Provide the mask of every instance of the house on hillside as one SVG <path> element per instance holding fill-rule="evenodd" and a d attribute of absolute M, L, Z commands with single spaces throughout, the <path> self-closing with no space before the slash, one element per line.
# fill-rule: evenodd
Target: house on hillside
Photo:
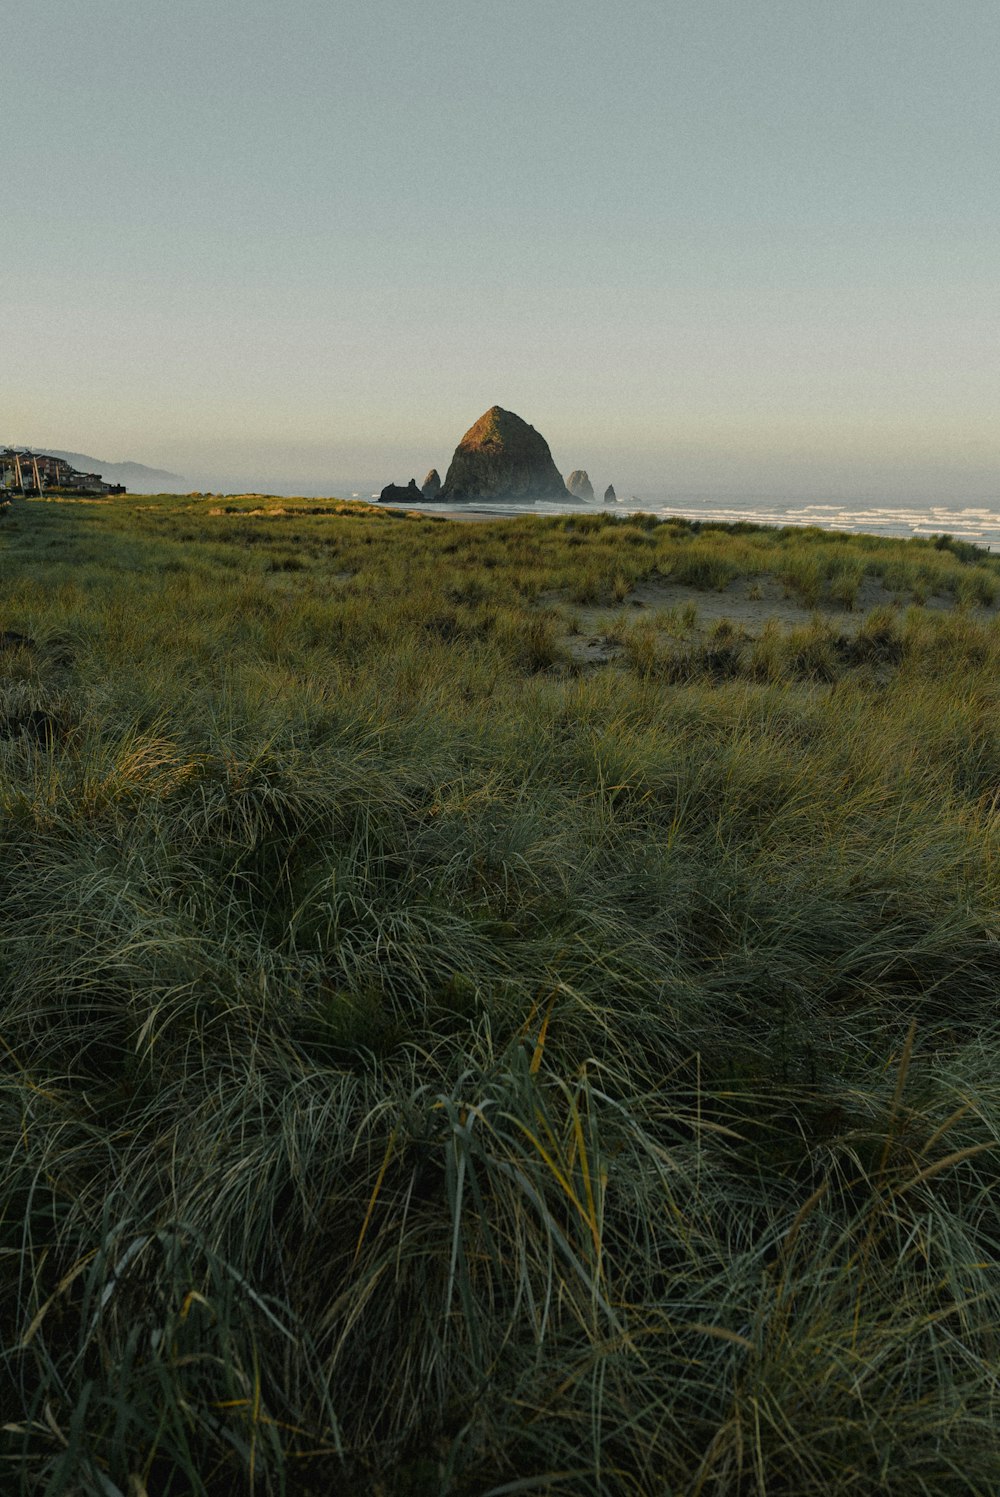
<path fill-rule="evenodd" d="M 84 494 L 122 494 L 126 492 L 123 486 L 104 483 L 100 474 L 78 472 L 65 460 L 19 448 L 8 447 L 0 451 L 0 492 L 38 495 L 48 490 Z"/>

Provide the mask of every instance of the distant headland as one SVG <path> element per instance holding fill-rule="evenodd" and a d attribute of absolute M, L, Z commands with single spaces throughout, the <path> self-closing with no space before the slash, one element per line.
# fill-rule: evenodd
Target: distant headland
<path fill-rule="evenodd" d="M 17 493 L 36 494 L 51 489 L 84 494 L 121 493 L 129 491 L 155 492 L 164 487 L 175 488 L 185 483 L 181 475 L 133 462 L 110 463 L 86 454 L 52 449 L 44 450 L 9 445 L 0 447 L 0 490 Z"/>

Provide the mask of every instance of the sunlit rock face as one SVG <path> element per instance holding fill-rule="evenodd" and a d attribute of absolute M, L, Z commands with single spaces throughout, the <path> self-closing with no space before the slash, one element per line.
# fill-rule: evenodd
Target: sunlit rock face
<path fill-rule="evenodd" d="M 566 486 L 572 496 L 583 500 L 594 500 L 594 491 L 588 473 L 584 470 L 574 470 L 566 480 Z"/>
<path fill-rule="evenodd" d="M 421 487 L 422 496 L 428 500 L 437 500 L 441 490 L 441 481 L 440 476 L 436 468 L 432 468 L 426 476 Z"/>
<path fill-rule="evenodd" d="M 552 458 L 547 442 L 535 429 L 514 413 L 493 405 L 467 432 L 456 449 L 440 493 L 440 498 L 450 500 L 499 499 L 532 500 L 537 498 L 562 499 L 570 497 Z"/>

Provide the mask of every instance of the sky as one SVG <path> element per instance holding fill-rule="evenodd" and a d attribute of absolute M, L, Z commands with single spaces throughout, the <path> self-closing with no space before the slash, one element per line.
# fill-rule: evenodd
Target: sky
<path fill-rule="evenodd" d="M 546 436 L 558 467 L 631 492 L 1000 501 L 1000 4 L 994 0 L 369 0 L 31 0 L 4 16 L 4 107 L 0 114 L 0 440 L 168 467 L 201 487 L 335 493 L 362 480 L 400 483 L 446 465 L 462 433 L 494 402 L 517 412 Z"/>

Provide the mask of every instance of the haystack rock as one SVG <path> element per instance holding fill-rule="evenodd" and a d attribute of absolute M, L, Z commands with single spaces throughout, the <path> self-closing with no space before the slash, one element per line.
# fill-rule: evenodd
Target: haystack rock
<path fill-rule="evenodd" d="M 432 468 L 427 474 L 421 487 L 421 491 L 425 500 L 437 500 L 441 489 L 441 480 L 436 468 Z"/>
<path fill-rule="evenodd" d="M 572 496 L 585 500 L 593 500 L 595 496 L 589 476 L 585 470 L 574 470 L 566 481 L 566 486 Z"/>
<path fill-rule="evenodd" d="M 493 405 L 465 434 L 455 451 L 439 497 L 446 500 L 505 499 L 510 500 L 567 499 L 568 492 L 554 463 L 547 442 L 535 429 L 514 413 Z"/>
<path fill-rule="evenodd" d="M 381 492 L 379 498 L 379 502 L 396 504 L 405 503 L 409 504 L 422 502 L 423 496 L 421 492 L 417 487 L 415 480 L 411 479 L 406 487 L 394 484 L 387 485 Z"/>
<path fill-rule="evenodd" d="M 604 494 L 604 502 L 609 503 L 617 502 L 617 497 L 613 485 L 609 485 Z"/>

